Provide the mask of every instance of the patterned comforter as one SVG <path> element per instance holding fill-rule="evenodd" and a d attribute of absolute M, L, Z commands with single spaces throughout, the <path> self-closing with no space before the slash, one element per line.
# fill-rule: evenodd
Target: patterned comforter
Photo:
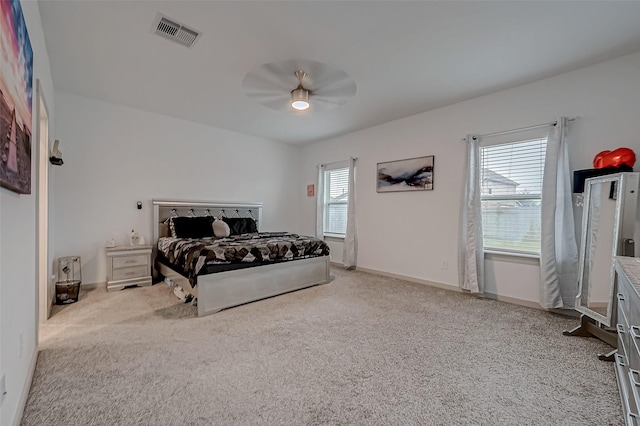
<path fill-rule="evenodd" d="M 325 242 L 317 238 L 282 232 L 264 232 L 259 233 L 235 235 L 225 238 L 210 237 L 198 239 L 163 237 L 158 240 L 158 249 L 170 263 L 182 269 L 192 285 L 195 285 L 197 276 L 204 266 L 209 263 L 225 264 L 236 263 L 264 263 L 327 255 L 329 254 L 329 248 Z"/>

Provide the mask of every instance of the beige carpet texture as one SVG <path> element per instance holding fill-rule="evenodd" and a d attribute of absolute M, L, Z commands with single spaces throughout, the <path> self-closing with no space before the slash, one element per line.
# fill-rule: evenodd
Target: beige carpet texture
<path fill-rule="evenodd" d="M 233 308 L 199 319 L 195 307 L 182 303 L 164 283 L 108 293 L 102 288 L 83 292 L 78 303 L 55 308 L 53 317 L 41 328 L 42 342 L 34 377 L 21 425 L 491 425 L 624 425 L 613 364 L 597 360 L 596 355 L 611 349 L 598 339 L 562 336 L 562 331 L 576 327 L 578 319 L 367 273 L 332 268 L 333 282 Z"/>

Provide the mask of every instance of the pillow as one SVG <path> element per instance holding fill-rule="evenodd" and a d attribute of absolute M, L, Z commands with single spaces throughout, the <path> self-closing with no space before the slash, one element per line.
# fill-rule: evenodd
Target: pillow
<path fill-rule="evenodd" d="M 172 217 L 168 219 L 169 232 L 169 236 L 175 238 L 176 236 L 175 225 L 174 227 L 173 219 L 176 217 Z"/>
<path fill-rule="evenodd" d="M 230 233 L 230 229 L 228 224 L 222 220 L 215 218 L 215 219 L 212 225 L 213 231 L 215 236 L 219 238 L 229 237 Z"/>
<path fill-rule="evenodd" d="M 212 224 L 213 217 L 204 216 L 202 217 L 177 217 L 171 218 L 170 225 L 174 237 L 181 238 L 196 238 L 213 237 L 214 235 Z"/>
<path fill-rule="evenodd" d="M 159 228 L 159 237 L 167 237 L 171 236 L 171 234 L 169 226 L 167 222 L 162 222 L 158 224 Z"/>
<path fill-rule="evenodd" d="M 235 235 L 247 233 L 257 233 L 258 231 L 256 223 L 253 218 L 226 218 L 226 217 L 222 219 L 229 225 L 230 231 L 230 235 Z"/>

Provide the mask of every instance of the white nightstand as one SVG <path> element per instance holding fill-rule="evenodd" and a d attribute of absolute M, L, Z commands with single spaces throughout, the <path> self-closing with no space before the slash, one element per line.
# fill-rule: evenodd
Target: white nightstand
<path fill-rule="evenodd" d="M 151 254 L 152 248 L 149 244 L 139 246 L 120 246 L 106 249 L 107 261 L 107 291 L 124 289 L 124 287 L 136 285 L 148 286 L 152 285 L 151 266 Z"/>

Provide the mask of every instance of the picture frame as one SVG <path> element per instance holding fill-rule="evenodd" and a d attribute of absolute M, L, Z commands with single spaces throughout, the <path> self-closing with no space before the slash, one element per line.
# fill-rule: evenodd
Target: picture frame
<path fill-rule="evenodd" d="M 376 190 L 378 193 L 389 192 L 414 191 L 426 191 L 433 190 L 434 172 L 434 166 L 435 156 L 425 156 L 377 163 L 377 179 Z"/>
<path fill-rule="evenodd" d="M 0 43 L 0 56 L 7 59 L 8 65 L 1 68 L 0 77 L 0 135 L 2 139 L 0 143 L 0 186 L 21 194 L 31 194 L 32 117 L 33 73 L 33 52 L 21 7 L 20 0 L 0 0 L 0 19 L 4 21 L 0 27 L 0 37 L 8 43 Z M 15 49 L 5 50 L 14 45 Z"/>

